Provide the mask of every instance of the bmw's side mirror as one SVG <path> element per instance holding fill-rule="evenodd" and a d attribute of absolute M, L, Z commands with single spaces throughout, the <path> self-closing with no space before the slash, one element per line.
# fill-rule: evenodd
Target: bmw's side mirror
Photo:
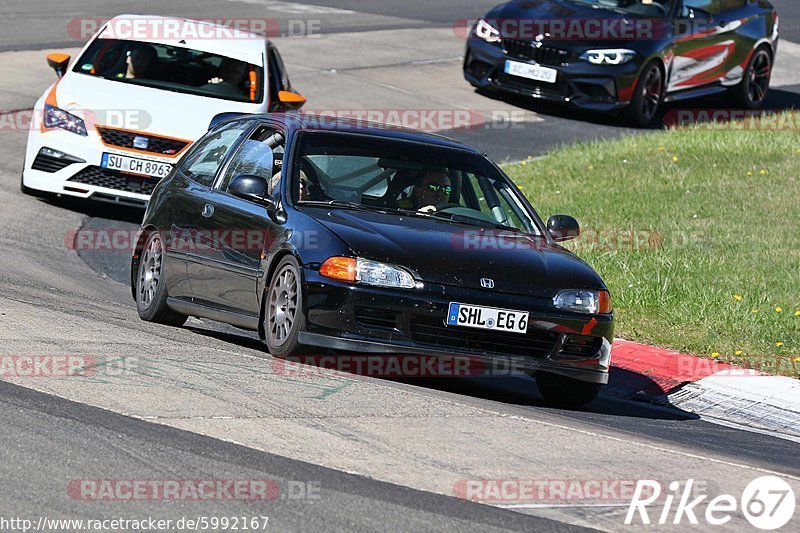
<path fill-rule="evenodd" d="M 60 78 L 65 74 L 71 57 L 69 54 L 59 53 L 51 53 L 46 56 L 47 58 L 48 65 L 55 70 L 57 77 Z"/>
<path fill-rule="evenodd" d="M 580 228 L 576 219 L 570 216 L 561 214 L 551 216 L 547 222 L 547 229 L 555 241 L 560 242 L 576 239 L 580 234 Z"/>
<path fill-rule="evenodd" d="M 271 216 L 276 210 L 276 202 L 268 195 L 268 180 L 260 176 L 244 174 L 234 177 L 228 187 L 228 192 L 237 197 L 265 206 Z"/>

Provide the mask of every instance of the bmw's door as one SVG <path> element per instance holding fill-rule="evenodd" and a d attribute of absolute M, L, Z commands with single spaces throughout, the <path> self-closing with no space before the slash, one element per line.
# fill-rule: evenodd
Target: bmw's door
<path fill-rule="evenodd" d="M 674 92 L 696 88 L 722 81 L 726 75 L 736 65 L 740 50 L 748 49 L 739 42 L 738 30 L 742 23 L 735 14 L 746 7 L 748 0 L 683 0 L 678 9 L 676 23 L 676 33 L 669 79 L 668 92 Z"/>

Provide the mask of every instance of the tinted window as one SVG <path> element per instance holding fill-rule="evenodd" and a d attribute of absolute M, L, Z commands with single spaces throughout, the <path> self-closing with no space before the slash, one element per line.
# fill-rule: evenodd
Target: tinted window
<path fill-rule="evenodd" d="M 211 186 L 219 168 L 232 146 L 251 125 L 250 121 L 239 121 L 223 126 L 200 140 L 195 148 L 182 165 L 182 172 L 192 180 L 207 186 Z"/>
<path fill-rule="evenodd" d="M 227 166 L 223 178 L 218 186 L 220 190 L 227 191 L 229 184 L 234 177 L 241 175 L 255 175 L 270 180 L 270 190 L 274 189 L 274 184 L 279 180 L 281 164 L 285 146 L 281 145 L 271 148 L 265 141 L 273 135 L 276 130 L 269 128 L 259 128 L 252 136 L 241 144 Z"/>
<path fill-rule="evenodd" d="M 364 208 L 386 209 L 439 216 L 449 215 L 452 220 L 493 227 L 498 224 L 532 233 L 539 233 L 533 216 L 526 207 L 516 186 L 508 180 L 484 157 L 467 151 L 372 136 L 314 132 L 302 134 L 292 173 L 292 197 L 299 203 L 335 200 L 358 204 Z"/>
<path fill-rule="evenodd" d="M 740 8 L 746 5 L 747 0 L 684 0 L 684 8 L 694 8 L 703 10 L 712 14 L 716 14 L 730 10 Z"/>

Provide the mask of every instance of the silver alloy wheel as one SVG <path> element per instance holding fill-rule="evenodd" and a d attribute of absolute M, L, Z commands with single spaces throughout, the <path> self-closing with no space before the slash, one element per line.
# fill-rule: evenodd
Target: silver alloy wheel
<path fill-rule="evenodd" d="M 267 333 L 275 345 L 280 346 L 286 342 L 297 317 L 298 291 L 298 280 L 294 269 L 287 265 L 278 274 L 269 295 L 267 314 Z"/>
<path fill-rule="evenodd" d="M 148 245 L 141 258 L 139 269 L 139 277 L 137 287 L 139 295 L 139 301 L 142 308 L 147 309 L 152 304 L 162 276 L 163 252 L 161 238 L 156 234 L 151 236 Z"/>

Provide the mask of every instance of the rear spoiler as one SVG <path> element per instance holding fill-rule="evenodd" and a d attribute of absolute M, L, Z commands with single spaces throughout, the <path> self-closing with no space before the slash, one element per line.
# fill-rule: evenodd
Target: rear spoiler
<path fill-rule="evenodd" d="M 251 115 L 250 113 L 238 112 L 226 112 L 215 115 L 211 120 L 208 126 L 208 130 L 210 130 L 219 124 L 237 118 Z"/>

